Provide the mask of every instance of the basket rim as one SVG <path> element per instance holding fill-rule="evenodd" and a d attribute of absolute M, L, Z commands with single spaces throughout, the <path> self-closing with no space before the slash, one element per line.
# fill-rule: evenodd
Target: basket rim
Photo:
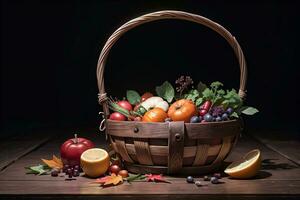
<path fill-rule="evenodd" d="M 220 124 L 220 125 L 223 124 L 236 123 L 236 122 L 240 123 L 240 120 L 238 119 L 233 119 L 231 120 L 215 122 L 209 122 L 193 123 L 184 123 L 185 125 L 192 126 L 196 126 L 198 125 L 203 126 L 211 124 L 215 125 Z M 180 121 L 164 122 L 151 122 L 135 121 L 120 121 L 108 119 L 107 118 L 106 122 L 119 123 L 126 123 L 133 124 L 131 123 L 140 124 L 150 124 L 152 125 L 157 124 L 161 125 L 164 124 L 168 124 L 174 122 L 182 122 Z"/>

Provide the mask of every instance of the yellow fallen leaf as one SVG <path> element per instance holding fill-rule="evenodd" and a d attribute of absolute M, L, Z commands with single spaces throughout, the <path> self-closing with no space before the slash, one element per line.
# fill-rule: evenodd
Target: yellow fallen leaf
<path fill-rule="evenodd" d="M 109 180 L 107 180 L 104 184 L 104 186 L 111 185 L 111 184 L 116 185 L 120 184 L 118 183 L 123 183 L 123 179 L 122 176 L 118 175 L 116 175 L 113 173 L 112 173 Z"/>
<path fill-rule="evenodd" d="M 53 161 L 57 163 L 61 166 L 63 167 L 63 163 L 62 160 L 54 155 L 53 156 Z"/>
<path fill-rule="evenodd" d="M 61 169 L 63 168 L 63 164 L 61 160 L 62 159 L 60 159 L 53 155 L 53 159 L 52 160 L 42 159 L 41 159 L 48 167 L 52 168 L 56 168 Z"/>

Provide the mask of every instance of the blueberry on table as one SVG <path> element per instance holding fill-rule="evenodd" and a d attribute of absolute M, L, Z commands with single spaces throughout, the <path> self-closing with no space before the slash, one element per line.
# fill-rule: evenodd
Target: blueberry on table
<path fill-rule="evenodd" d="M 195 181 L 195 185 L 199 187 L 200 186 L 202 186 L 201 182 L 199 181 Z"/>
<path fill-rule="evenodd" d="M 212 122 L 213 120 L 213 116 L 210 114 L 208 113 L 204 115 L 204 120 L 207 122 Z"/>
<path fill-rule="evenodd" d="M 200 121 L 200 120 L 198 116 L 194 116 L 190 119 L 190 123 L 199 123 Z"/>
<path fill-rule="evenodd" d="M 203 179 L 205 181 L 210 181 L 210 177 L 208 176 L 204 176 Z"/>
<path fill-rule="evenodd" d="M 215 173 L 214 172 L 213 177 L 215 177 L 219 179 L 221 178 L 221 174 L 219 173 Z"/>
<path fill-rule="evenodd" d="M 187 183 L 194 183 L 194 178 L 192 176 L 188 176 L 186 179 Z"/>
<path fill-rule="evenodd" d="M 212 184 L 216 184 L 219 183 L 219 179 L 215 177 L 211 177 L 210 181 Z"/>
<path fill-rule="evenodd" d="M 75 165 L 74 167 L 74 171 L 75 169 L 80 170 L 80 166 L 79 165 Z"/>

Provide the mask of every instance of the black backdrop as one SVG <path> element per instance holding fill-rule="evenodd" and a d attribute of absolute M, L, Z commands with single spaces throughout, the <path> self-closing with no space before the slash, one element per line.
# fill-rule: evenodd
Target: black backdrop
<path fill-rule="evenodd" d="M 261 111 L 257 116 L 246 119 L 247 125 L 252 128 L 275 129 L 299 131 L 299 53 L 299 21 L 298 4 L 290 2 L 265 2 L 255 3 L 251 1 L 247 3 L 214 1 L 178 1 L 128 2 L 119 0 L 111 1 L 62 1 L 2 1 L 1 13 L 1 134 L 29 131 L 36 128 L 54 128 L 71 127 L 75 129 L 83 126 L 97 127 L 100 119 L 97 114 L 100 109 L 97 103 L 96 65 L 99 54 L 104 43 L 113 31 L 128 20 L 146 13 L 166 9 L 177 9 L 203 15 L 223 25 L 236 37 L 243 49 L 249 68 L 247 104 L 257 107 Z M 180 75 L 191 75 L 195 81 L 209 82 L 220 79 L 228 88 L 238 88 L 239 80 L 239 71 L 238 64 L 231 49 L 224 39 L 209 29 L 189 22 L 164 20 L 140 26 L 124 35 L 113 48 L 109 56 L 105 73 L 107 91 L 112 95 L 121 98 L 125 95 L 126 89 L 135 89 L 142 92 L 153 88 L 165 80 L 172 82 Z"/>

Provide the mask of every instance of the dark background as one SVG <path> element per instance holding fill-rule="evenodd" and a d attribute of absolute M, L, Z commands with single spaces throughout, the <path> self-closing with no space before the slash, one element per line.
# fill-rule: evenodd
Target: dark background
<path fill-rule="evenodd" d="M 257 107 L 261 112 L 255 116 L 246 118 L 247 127 L 255 129 L 275 129 L 290 132 L 299 132 L 299 53 L 299 5 L 291 2 L 265 2 L 255 3 L 251 0 L 247 3 L 214 1 L 155 1 L 151 2 L 133 1 L 81 1 L 1 1 L 1 134 L 3 135 L 48 128 L 48 129 L 70 127 L 75 130 L 80 127 L 97 127 L 100 120 L 98 113 L 101 109 L 97 102 L 96 65 L 101 49 L 108 38 L 119 26 L 131 19 L 150 12 L 166 9 L 175 9 L 199 14 L 217 22 L 229 30 L 236 37 L 244 51 L 248 65 L 249 72 L 247 89 L 248 93 L 247 104 Z M 109 94 L 121 98 L 125 95 L 126 89 L 137 89 L 140 93 L 153 88 L 166 80 L 173 82 L 179 75 L 191 75 L 196 83 L 200 80 L 207 83 L 217 80 L 221 81 L 229 88 L 238 88 L 239 80 L 239 70 L 237 61 L 230 47 L 223 38 L 207 28 L 190 22 L 163 20 L 142 25 L 125 34 L 113 47 L 107 62 L 105 74 L 106 87 Z"/>

